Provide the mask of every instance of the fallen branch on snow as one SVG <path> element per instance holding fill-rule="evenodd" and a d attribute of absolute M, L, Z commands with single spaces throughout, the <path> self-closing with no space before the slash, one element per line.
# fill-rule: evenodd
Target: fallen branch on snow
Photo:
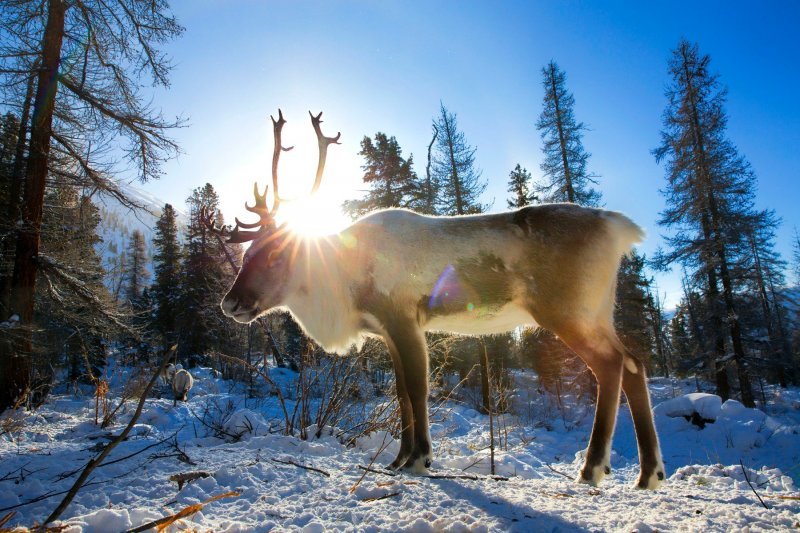
<path fill-rule="evenodd" d="M 397 472 L 386 470 L 372 468 L 368 466 L 358 465 L 358 467 L 366 472 L 380 474 L 388 476 L 393 476 L 391 477 L 397 476 Z M 357 485 L 355 485 L 350 489 L 351 493 Z"/>
<path fill-rule="evenodd" d="M 394 492 L 392 493 L 388 493 L 380 496 L 374 497 L 368 497 L 361 500 L 363 502 L 372 502 L 390 498 L 398 496 L 402 493 L 398 492 Z"/>
<path fill-rule="evenodd" d="M 316 472 L 321 474 L 327 477 L 330 477 L 330 473 L 317 468 L 300 464 L 291 460 L 281 460 L 274 458 L 270 459 L 277 463 L 291 465 L 304 469 Z"/>
<path fill-rule="evenodd" d="M 197 504 L 191 505 L 172 515 L 150 522 L 129 530 L 125 533 L 134 533 L 143 532 L 151 529 L 155 529 L 159 532 L 164 531 L 171 525 L 181 519 L 189 517 L 200 511 L 208 504 L 221 499 L 231 497 L 239 497 L 240 493 L 233 491 L 215 496 Z"/>
<path fill-rule="evenodd" d="M 546 466 L 552 471 L 571 480 L 572 480 L 572 477 L 567 474 L 562 472 L 558 470 L 553 467 L 548 463 Z"/>
<path fill-rule="evenodd" d="M 746 481 L 749 486 L 753 492 L 757 497 L 759 501 L 765 509 L 770 509 L 757 492 L 750 481 L 744 465 L 742 460 L 740 460 L 740 464 Z"/>
<path fill-rule="evenodd" d="M 0 528 L 10 521 L 16 513 L 16 511 L 11 511 L 1 518 L 0 521 Z"/>
<path fill-rule="evenodd" d="M 432 479 L 455 479 L 478 480 L 487 479 L 497 481 L 509 481 L 510 478 L 508 477 L 496 475 L 483 475 L 483 476 L 467 474 L 430 474 L 421 477 Z"/>

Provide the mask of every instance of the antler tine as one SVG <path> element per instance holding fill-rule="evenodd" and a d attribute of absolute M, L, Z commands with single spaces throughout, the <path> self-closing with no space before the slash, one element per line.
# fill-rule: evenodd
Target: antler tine
<path fill-rule="evenodd" d="M 258 228 L 262 226 L 262 222 L 261 221 L 253 223 L 244 223 L 239 220 L 237 216 L 235 219 L 236 227 L 240 228 L 249 229 Z"/>
<path fill-rule="evenodd" d="M 199 216 L 200 220 L 206 227 L 211 232 L 221 236 L 227 237 L 226 227 L 221 227 L 216 225 L 216 217 L 211 215 L 208 210 L 207 206 L 202 205 L 200 210 L 200 214 Z"/>
<path fill-rule="evenodd" d="M 335 137 L 327 137 L 322 134 L 320 125 L 322 112 L 315 116 L 309 111 L 313 127 L 317 136 L 319 149 L 319 160 L 314 184 L 311 191 L 312 196 L 318 190 L 321 180 L 325 165 L 328 145 L 333 144 L 339 144 L 340 133 L 339 131 Z"/>
<path fill-rule="evenodd" d="M 270 114 L 270 117 L 273 123 L 274 145 L 272 163 L 273 197 L 273 205 L 271 211 L 271 215 L 275 214 L 280 204 L 280 199 L 278 185 L 278 164 L 281 151 L 289 151 L 293 149 L 293 146 L 287 147 L 282 146 L 281 137 L 282 127 L 286 122 L 279 107 L 279 116 L 277 121 Z"/>
<path fill-rule="evenodd" d="M 271 216 L 266 204 L 266 199 L 268 187 L 266 185 L 263 194 L 259 192 L 258 185 L 256 181 L 254 184 L 254 192 L 255 204 L 252 208 L 245 201 L 245 208 L 249 211 L 258 214 L 261 218 L 259 225 L 264 225 Z"/>
<path fill-rule="evenodd" d="M 253 231 L 240 231 L 240 227 L 237 220 L 237 224 L 234 228 L 229 234 L 226 243 L 243 243 L 248 242 L 254 240 L 263 234 L 261 230 Z"/>

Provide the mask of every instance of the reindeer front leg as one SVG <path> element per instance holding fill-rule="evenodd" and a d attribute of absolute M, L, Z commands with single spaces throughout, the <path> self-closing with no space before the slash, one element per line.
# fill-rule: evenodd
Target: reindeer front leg
<path fill-rule="evenodd" d="M 400 452 L 390 467 L 395 468 L 403 467 L 418 473 L 425 472 L 431 464 L 432 450 L 428 419 L 428 354 L 424 334 L 413 319 L 394 319 L 386 326 L 387 336 L 386 341 L 395 367 L 397 390 L 403 427 Z"/>

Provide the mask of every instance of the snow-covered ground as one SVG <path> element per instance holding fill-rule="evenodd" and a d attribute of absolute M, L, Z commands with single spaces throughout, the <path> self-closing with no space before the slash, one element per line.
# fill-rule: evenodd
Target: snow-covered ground
<path fill-rule="evenodd" d="M 590 430 L 592 411 L 574 402 L 561 411 L 535 393 L 516 395 L 518 417 L 500 419 L 502 441 L 496 457 L 496 477 L 489 476 L 488 418 L 463 404 L 447 401 L 431 416 L 436 459 L 430 476 L 386 473 L 382 467 L 393 459 L 399 444 L 382 431 L 360 439 L 354 446 L 344 446 L 335 429 L 325 428 L 320 438 L 305 441 L 277 433 L 277 420 L 283 417 L 274 398 L 248 399 L 234 383 L 213 377 L 209 370 L 197 369 L 189 402 L 173 407 L 171 398 L 151 398 L 128 440 L 120 444 L 95 472 L 62 517 L 70 532 L 111 532 L 128 530 L 228 492 L 238 493 L 212 502 L 195 514 L 172 525 L 170 531 L 356 530 L 361 531 L 726 531 L 788 530 L 800 527 L 800 502 L 796 485 L 800 480 L 800 390 L 768 391 L 770 401 L 764 412 L 693 392 L 693 381 L 652 380 L 656 418 L 669 478 L 658 492 L 633 489 L 639 465 L 631 419 L 623 403 L 615 437 L 611 476 L 598 488 L 573 483 Z M 59 502 L 83 466 L 131 417 L 134 405 L 118 416 L 117 424 L 106 430 L 94 424 L 94 398 L 89 395 L 54 395 L 42 409 L 26 416 L 19 431 L 0 437 L 0 518 L 13 509 L 17 512 L 7 525 L 31 526 L 42 521 Z M 211 475 L 178 487 L 171 474 L 205 471 Z M 272 371 L 273 378 L 290 388 L 291 373 Z M 209 422 L 228 435 L 221 438 L 210 436 Z M 748 486 L 740 461 L 766 507 Z M 48 494 L 53 496 L 27 505 L 19 505 Z M 530 382 L 531 376 L 519 375 L 519 383 Z M 695 424 L 685 420 L 696 412 Z"/>

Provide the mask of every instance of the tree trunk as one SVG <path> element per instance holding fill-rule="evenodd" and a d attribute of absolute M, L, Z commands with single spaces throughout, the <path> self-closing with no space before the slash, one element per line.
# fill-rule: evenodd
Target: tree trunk
<path fill-rule="evenodd" d="M 480 342 L 481 354 L 479 355 L 481 375 L 481 379 L 482 401 L 485 412 L 491 415 L 493 411 L 492 408 L 491 396 L 490 379 L 488 355 L 485 343 L 481 338 Z"/>
<path fill-rule="evenodd" d="M 32 72 L 28 82 L 25 99 L 23 103 L 11 176 L 6 212 L 7 220 L 13 227 L 20 218 L 20 204 L 22 187 L 24 180 L 25 151 L 27 144 L 28 129 L 30 118 L 30 109 L 32 104 L 34 90 L 36 86 L 36 76 Z M 10 309 L 10 300 L 12 271 L 1 273 L 0 286 L 0 318 L 7 319 Z M 3 247 L 0 253 L 0 257 L 9 257 L 16 241 L 12 238 L 6 238 L 3 243 Z M 39 68 L 40 61 L 36 60 L 33 65 L 35 70 Z"/>
<path fill-rule="evenodd" d="M 33 322 L 35 285 L 37 274 L 37 260 L 40 242 L 45 184 L 47 174 L 52 124 L 58 81 L 60 57 L 64 31 L 66 4 L 61 0 L 48 0 L 48 16 L 43 39 L 42 67 L 39 73 L 34 104 L 29 153 L 25 178 L 23 203 L 21 207 L 22 223 L 18 233 L 10 303 L 12 313 L 17 314 L 20 320 L 20 333 L 15 340 L 13 354 L 4 354 L 0 362 L 0 373 L 3 381 L 0 385 L 0 411 L 23 401 L 30 390 L 30 358 L 32 347 L 31 327 Z"/>
<path fill-rule="evenodd" d="M 454 154 L 453 135 L 453 129 L 450 125 L 445 112 L 444 117 L 446 128 L 445 134 L 447 137 L 447 141 L 450 161 L 451 163 L 451 178 L 453 182 L 454 190 L 456 198 L 456 214 L 460 215 L 464 215 L 463 203 L 461 191 L 461 185 L 458 174 L 457 165 Z"/>
<path fill-rule="evenodd" d="M 428 147 L 427 154 L 426 177 L 426 184 L 425 201 L 427 214 L 434 214 L 434 197 L 433 184 L 431 176 L 431 156 L 432 148 L 438 136 L 438 129 L 434 123 L 433 128 L 434 133 Z"/>
<path fill-rule="evenodd" d="M 720 243 L 719 258 L 719 263 L 723 288 L 723 292 L 727 315 L 735 362 L 736 362 L 742 403 L 747 407 L 755 407 L 755 405 L 749 373 L 746 365 L 744 349 L 741 336 L 741 326 L 735 308 L 733 295 L 732 284 L 724 252 Z"/>
<path fill-rule="evenodd" d="M 568 161 L 568 157 L 566 145 L 566 141 L 563 130 L 563 124 L 555 80 L 555 67 L 551 62 L 551 67 L 550 78 L 556 115 L 556 124 L 559 136 L 559 141 L 563 167 L 564 167 L 564 176 L 567 193 L 567 201 L 575 203 L 575 195 Z"/>

